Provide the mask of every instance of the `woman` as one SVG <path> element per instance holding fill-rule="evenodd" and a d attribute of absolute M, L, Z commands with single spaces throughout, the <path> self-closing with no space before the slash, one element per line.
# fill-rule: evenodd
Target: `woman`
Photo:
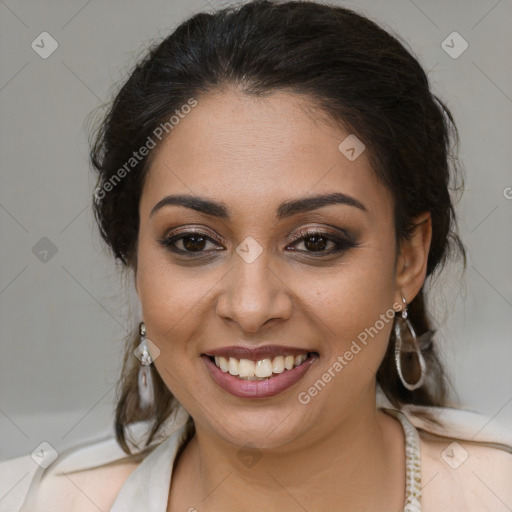
<path fill-rule="evenodd" d="M 202 511 L 260 510 L 275 511 L 454 511 L 511 510 L 512 438 L 493 423 L 479 433 L 488 418 L 449 407 L 446 382 L 425 304 L 426 280 L 439 270 L 451 251 L 465 252 L 458 237 L 449 186 L 454 178 L 450 150 L 456 132 L 450 112 L 430 91 L 428 81 L 416 59 L 392 36 L 367 19 L 347 9 L 314 3 L 255 1 L 236 8 L 195 15 L 144 57 L 117 95 L 91 150 L 92 163 L 99 176 L 93 202 L 101 233 L 114 254 L 132 273 L 143 313 L 135 334 L 127 344 L 115 422 L 115 436 L 64 453 L 45 470 L 32 471 L 20 498 L 21 510 Z"/>

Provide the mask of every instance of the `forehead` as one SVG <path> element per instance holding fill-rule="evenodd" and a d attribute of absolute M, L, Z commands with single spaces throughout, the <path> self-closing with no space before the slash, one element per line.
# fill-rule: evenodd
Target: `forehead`
<path fill-rule="evenodd" d="M 148 213 L 154 205 L 167 194 L 183 193 L 211 197 L 224 202 L 234 214 L 259 216 L 270 210 L 275 214 L 275 207 L 285 199 L 336 192 L 340 192 L 355 197 L 365 205 L 370 216 L 377 217 L 386 213 L 391 207 L 391 197 L 371 168 L 365 151 L 351 162 L 338 147 L 351 133 L 323 116 L 301 95 L 285 92 L 275 92 L 265 97 L 255 97 L 231 90 L 199 97 L 198 104 L 187 114 L 182 116 L 170 133 L 155 150 L 146 179 L 140 207 Z"/>

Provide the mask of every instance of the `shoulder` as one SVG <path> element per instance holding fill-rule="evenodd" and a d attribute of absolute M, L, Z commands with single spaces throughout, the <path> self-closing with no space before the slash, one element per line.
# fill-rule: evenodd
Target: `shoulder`
<path fill-rule="evenodd" d="M 42 459 L 37 462 L 29 455 L 0 462 L 0 512 L 50 512 L 80 512 L 92 510 L 109 510 L 117 494 L 125 481 L 140 463 L 142 457 L 128 457 L 118 444 L 113 434 L 109 433 L 98 439 L 75 445 L 58 453 L 54 451 L 51 459 Z"/>
<path fill-rule="evenodd" d="M 38 467 L 30 455 L 27 455 L 0 462 L 0 512 L 19 510 L 24 500 L 31 482 L 33 479 Z"/>
<path fill-rule="evenodd" d="M 426 512 L 448 509 L 467 512 L 489 510 L 495 512 L 512 510 L 512 431 L 493 419 L 473 411 L 451 408 L 414 406 L 404 410 L 419 432 L 422 473 L 422 502 Z M 430 414 L 438 420 L 436 424 L 425 419 L 424 413 Z"/>
<path fill-rule="evenodd" d="M 120 489 L 128 477 L 139 464 L 135 462 L 114 462 L 104 466 L 78 470 L 69 473 L 53 471 L 47 473 L 38 487 L 37 492 L 31 504 L 30 510 L 34 512 L 85 512 L 101 510 L 110 510 Z"/>
<path fill-rule="evenodd" d="M 422 501 L 426 512 L 448 509 L 455 511 L 467 512 L 489 510 L 495 512 L 512 510 L 512 453 L 475 442 L 445 440 L 427 437 L 424 433 L 420 433 L 421 442 L 422 490 Z"/>

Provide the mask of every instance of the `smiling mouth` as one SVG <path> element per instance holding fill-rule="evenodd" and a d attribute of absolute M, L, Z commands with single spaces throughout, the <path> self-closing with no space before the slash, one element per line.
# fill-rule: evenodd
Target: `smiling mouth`
<path fill-rule="evenodd" d="M 271 358 L 266 358 L 255 361 L 248 359 L 240 359 L 232 357 L 212 356 L 206 354 L 202 355 L 209 358 L 222 372 L 227 373 L 241 380 L 268 380 L 278 375 L 291 370 L 300 366 L 308 359 L 314 355 L 318 356 L 317 352 L 305 352 L 304 354 L 296 355 L 281 355 Z"/>

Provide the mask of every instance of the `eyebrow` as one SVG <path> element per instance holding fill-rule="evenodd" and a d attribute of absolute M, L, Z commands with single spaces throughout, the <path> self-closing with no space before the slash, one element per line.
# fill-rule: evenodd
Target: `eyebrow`
<path fill-rule="evenodd" d="M 286 201 L 280 204 L 277 210 L 276 216 L 278 221 L 299 213 L 311 211 L 326 206 L 336 204 L 341 204 L 354 207 L 366 212 L 366 207 L 357 199 L 353 197 L 342 193 L 337 192 L 335 193 L 318 195 L 305 197 Z M 154 215 L 157 211 L 165 206 L 172 205 L 182 206 L 199 212 L 226 220 L 230 220 L 230 216 L 229 211 L 225 204 L 201 197 L 189 195 L 169 195 L 160 200 L 151 210 L 150 217 Z"/>

